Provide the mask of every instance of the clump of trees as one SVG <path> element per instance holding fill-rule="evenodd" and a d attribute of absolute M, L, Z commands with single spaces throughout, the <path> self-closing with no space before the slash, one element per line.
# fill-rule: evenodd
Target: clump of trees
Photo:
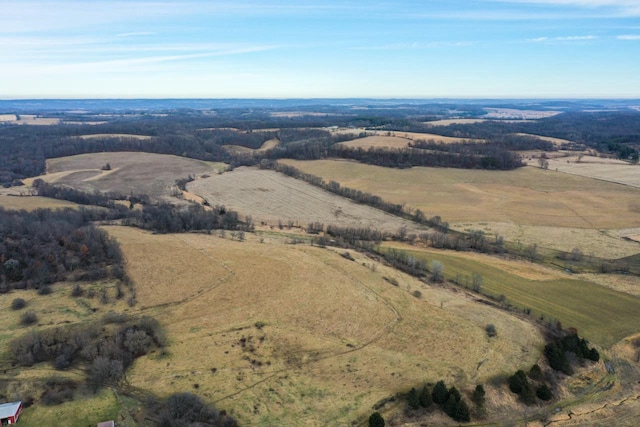
<path fill-rule="evenodd" d="M 166 344 L 166 338 L 158 322 L 149 316 L 120 323 L 108 328 L 106 322 L 100 322 L 47 329 L 33 332 L 13 340 L 9 345 L 11 357 L 15 364 L 27 366 L 42 362 L 50 362 L 56 370 L 65 370 L 80 364 L 85 368 L 87 384 L 95 391 L 106 385 L 116 385 L 122 380 L 128 367 L 133 363 L 134 359 L 148 353 L 152 348 L 163 348 Z"/>
<path fill-rule="evenodd" d="M 237 421 L 223 410 L 218 410 L 212 405 L 206 403 L 199 396 L 186 392 L 172 394 L 168 398 L 161 400 L 151 397 L 147 400 L 145 406 L 147 418 L 157 421 L 160 427 L 186 427 L 190 426 L 215 427 L 238 427 Z"/>
<path fill-rule="evenodd" d="M 537 399 L 544 401 L 548 401 L 553 398 L 553 394 L 550 388 L 544 381 L 544 377 L 540 365 L 534 364 L 527 375 L 523 370 L 516 371 L 513 375 L 508 378 L 508 384 L 510 389 L 513 393 L 518 394 L 520 400 L 527 405 L 532 405 L 537 403 Z"/>
<path fill-rule="evenodd" d="M 6 292 L 11 289 L 42 288 L 46 290 L 48 285 L 59 281 L 114 277 L 121 280 L 125 279 L 122 267 L 123 259 L 117 242 L 104 231 L 92 225 L 90 221 L 91 216 L 82 211 L 70 209 L 58 210 L 39 209 L 32 212 L 20 211 L 8 211 L 0 208 L 0 292 Z"/>
<path fill-rule="evenodd" d="M 584 338 L 580 338 L 577 333 L 571 332 L 571 333 L 550 342 L 544 347 L 544 353 L 551 367 L 555 370 L 560 371 L 568 375 L 573 375 L 573 369 L 570 360 L 567 356 L 567 353 L 573 353 L 580 361 L 585 360 L 598 361 L 600 357 L 599 353 L 595 347 L 589 348 L 588 343 Z"/>
<path fill-rule="evenodd" d="M 440 380 L 430 389 L 428 384 L 419 389 L 413 388 L 406 394 L 407 410 L 414 411 L 423 408 L 431 408 L 434 403 L 449 416 L 457 421 L 466 422 L 470 421 L 470 413 L 468 405 L 462 397 L 461 393 L 455 387 L 447 388 L 445 382 Z"/>

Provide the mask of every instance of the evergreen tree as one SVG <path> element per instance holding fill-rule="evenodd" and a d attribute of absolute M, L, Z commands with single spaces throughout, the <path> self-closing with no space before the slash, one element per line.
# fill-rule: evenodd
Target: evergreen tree
<path fill-rule="evenodd" d="M 449 416 L 452 418 L 455 416 L 456 407 L 458 403 L 456 400 L 455 396 L 451 395 L 449 395 L 443 407 L 444 412 Z"/>
<path fill-rule="evenodd" d="M 378 412 L 374 412 L 369 418 L 369 427 L 385 427 L 385 421 L 381 414 Z"/>
<path fill-rule="evenodd" d="M 420 406 L 424 407 L 422 408 L 427 408 L 431 406 L 433 402 L 432 398 L 431 393 L 428 387 L 425 385 L 421 390 L 420 394 L 419 395 L 419 400 Z"/>
<path fill-rule="evenodd" d="M 443 380 L 439 380 L 436 384 L 433 389 L 432 394 L 432 398 L 435 403 L 440 405 L 444 404 L 449 396 L 449 393 Z"/>
<path fill-rule="evenodd" d="M 536 389 L 536 393 L 537 397 L 544 401 L 547 401 L 552 399 L 553 395 L 550 389 L 549 388 L 546 384 L 543 384 Z"/>
<path fill-rule="evenodd" d="M 457 403 L 458 402 L 460 401 L 462 397 L 459 391 L 453 386 L 448 390 L 449 395 L 454 397 Z"/>
<path fill-rule="evenodd" d="M 464 400 L 460 400 L 460 401 L 456 403 L 454 414 L 452 418 L 457 421 L 467 422 L 470 421 L 470 413 L 468 405 L 466 404 Z"/>
<path fill-rule="evenodd" d="M 419 408 L 420 404 L 418 394 L 416 389 L 412 388 L 407 395 L 407 403 L 409 407 L 409 408 L 414 410 Z"/>
<path fill-rule="evenodd" d="M 475 387 L 472 397 L 473 402 L 478 406 L 482 406 L 484 404 L 485 400 L 485 391 L 483 385 L 479 384 Z"/>

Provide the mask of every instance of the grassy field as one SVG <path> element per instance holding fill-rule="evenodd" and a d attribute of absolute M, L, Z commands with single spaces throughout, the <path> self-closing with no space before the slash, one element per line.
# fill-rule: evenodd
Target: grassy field
<path fill-rule="evenodd" d="M 340 145 L 351 148 L 361 148 L 365 149 L 374 148 L 391 148 L 395 149 L 402 148 L 407 148 L 411 140 L 405 138 L 392 136 L 370 136 L 341 143 Z"/>
<path fill-rule="evenodd" d="M 506 241 L 518 243 L 525 247 L 535 244 L 542 247 L 570 252 L 575 248 L 579 248 L 584 255 L 594 255 L 609 259 L 617 259 L 637 254 L 640 250 L 640 243 L 629 240 L 634 236 L 617 230 L 605 230 L 569 227 L 558 227 L 538 225 L 522 225 L 511 222 L 461 222 L 451 224 L 451 229 L 467 232 L 473 230 L 482 230 L 490 240 L 497 235 L 502 236 Z"/>
<path fill-rule="evenodd" d="M 580 334 L 598 345 L 609 347 L 624 338 L 640 331 L 640 298 L 604 287 L 584 278 L 578 278 L 558 273 L 554 275 L 537 277 L 521 273 L 522 269 L 522 261 L 505 269 L 509 262 L 484 255 L 451 252 L 428 249 L 419 249 L 401 245 L 405 249 L 430 261 L 437 259 L 445 265 L 445 277 L 452 281 L 458 277 L 471 283 L 472 274 L 480 274 L 483 278 L 483 292 L 495 296 L 504 295 L 508 303 L 520 308 L 530 308 L 534 317 L 552 318 L 561 321 L 564 327 L 577 327 Z M 540 268 L 532 265 L 532 269 Z"/>
<path fill-rule="evenodd" d="M 640 223 L 640 190 L 626 186 L 530 167 L 509 171 L 495 171 L 416 167 L 408 169 L 392 169 L 344 161 L 329 160 L 307 161 L 281 160 L 286 164 L 294 166 L 305 172 L 320 176 L 327 180 L 334 180 L 345 186 L 376 194 L 386 201 L 405 204 L 420 209 L 428 216 L 439 215 L 449 223 L 490 221 L 540 226 L 606 229 L 639 227 Z"/>
<path fill-rule="evenodd" d="M 252 149 L 248 147 L 237 145 L 224 145 L 223 147 L 228 150 L 232 152 L 244 153 L 259 152 L 263 152 L 273 148 L 277 146 L 281 142 L 276 138 L 269 140 L 265 141 L 260 148 L 256 149 Z"/>
<path fill-rule="evenodd" d="M 549 159 L 549 169 L 569 174 L 592 178 L 635 187 L 640 187 L 640 165 L 626 162 L 614 159 L 606 159 L 590 156 L 583 156 L 578 162 L 578 156 L 573 156 L 554 159 Z"/>
<path fill-rule="evenodd" d="M 540 357 L 542 338 L 533 325 L 479 302 L 465 293 L 427 285 L 352 251 L 355 262 L 341 257 L 336 251 L 301 245 L 290 245 L 274 234 L 250 235 L 245 243 L 208 235 L 157 235 L 121 227 L 105 227 L 122 245 L 129 271 L 137 286 L 141 312 L 163 319 L 170 340 L 169 355 L 138 358 L 128 377 L 130 384 L 162 394 L 189 389 L 233 413 L 243 425 L 300 425 L 344 425 L 369 416 L 373 403 L 422 382 L 441 378 L 464 387 L 533 363 Z M 486 337 L 485 324 L 494 323 L 500 333 L 495 339 Z M 384 277 L 396 280 L 399 286 L 392 286 Z M 411 294 L 418 289 L 423 295 L 419 299 Z"/>
<path fill-rule="evenodd" d="M 138 194 L 146 194 L 155 199 L 166 198 L 172 195 L 175 190 L 175 180 L 190 175 L 198 177 L 215 173 L 224 168 L 224 164 L 200 161 L 176 156 L 145 153 L 118 152 L 116 153 L 101 153 L 85 154 L 47 160 L 47 174 L 39 177 L 51 183 L 70 186 L 85 191 L 112 191 L 127 195 L 131 193 Z M 111 170 L 101 170 L 107 163 L 111 165 Z"/>
<path fill-rule="evenodd" d="M 392 131 L 386 131 L 370 130 L 363 128 L 339 128 L 331 132 L 338 134 L 359 135 L 365 133 L 367 137 L 376 136 L 396 138 L 400 138 L 412 141 L 422 140 L 427 141 L 432 140 L 443 143 L 452 143 L 464 141 L 469 141 L 482 142 L 482 140 L 469 139 L 444 136 L 435 134 L 427 133 Z"/>
<path fill-rule="evenodd" d="M 0 191 L 0 206 L 6 209 L 17 210 L 23 209 L 29 211 L 42 208 L 45 209 L 60 209 L 69 207 L 74 208 L 78 206 L 77 204 L 70 202 L 45 197 L 22 195 L 16 194 L 15 190 L 11 189 L 10 191 Z"/>
<path fill-rule="evenodd" d="M 233 209 L 245 215 L 250 215 L 256 223 L 264 222 L 275 227 L 280 220 L 285 225 L 290 221 L 304 227 L 313 222 L 354 227 L 371 227 L 395 232 L 402 226 L 413 232 L 425 231 L 412 222 L 401 219 L 365 205 L 359 204 L 325 191 L 306 183 L 273 171 L 242 167 L 229 172 L 194 181 L 187 185 L 188 191 L 206 199 L 212 206 L 223 205 Z"/>

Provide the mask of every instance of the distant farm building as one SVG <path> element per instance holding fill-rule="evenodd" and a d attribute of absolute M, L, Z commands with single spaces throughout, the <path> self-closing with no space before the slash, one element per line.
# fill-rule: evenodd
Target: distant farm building
<path fill-rule="evenodd" d="M 1 425 L 6 425 L 15 424 L 18 420 L 19 416 L 22 411 L 22 403 L 19 401 L 15 402 L 0 404 L 0 421 Z"/>

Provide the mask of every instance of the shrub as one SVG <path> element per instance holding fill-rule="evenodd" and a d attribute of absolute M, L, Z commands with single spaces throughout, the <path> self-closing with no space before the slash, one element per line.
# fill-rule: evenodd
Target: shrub
<path fill-rule="evenodd" d="M 22 309 L 26 306 L 26 302 L 24 299 L 20 298 L 16 298 L 12 301 L 11 305 L 11 308 L 14 310 L 18 310 Z"/>
<path fill-rule="evenodd" d="M 37 322 L 38 318 L 36 314 L 33 310 L 28 310 L 30 311 L 25 312 L 21 317 L 20 323 L 25 326 L 31 325 Z"/>
<path fill-rule="evenodd" d="M 497 333 L 495 326 L 492 324 L 487 324 L 485 328 L 486 332 L 489 337 L 494 337 L 498 334 Z"/>
<path fill-rule="evenodd" d="M 52 291 L 50 286 L 46 285 L 43 285 L 38 288 L 37 294 L 40 295 L 47 295 L 51 294 Z"/>
<path fill-rule="evenodd" d="M 75 284 L 72 289 L 71 296 L 74 297 L 79 297 L 83 295 L 83 291 L 79 284 Z"/>
<path fill-rule="evenodd" d="M 422 292 L 419 290 L 414 290 L 412 293 L 413 296 L 419 299 L 423 298 L 422 297 Z"/>

